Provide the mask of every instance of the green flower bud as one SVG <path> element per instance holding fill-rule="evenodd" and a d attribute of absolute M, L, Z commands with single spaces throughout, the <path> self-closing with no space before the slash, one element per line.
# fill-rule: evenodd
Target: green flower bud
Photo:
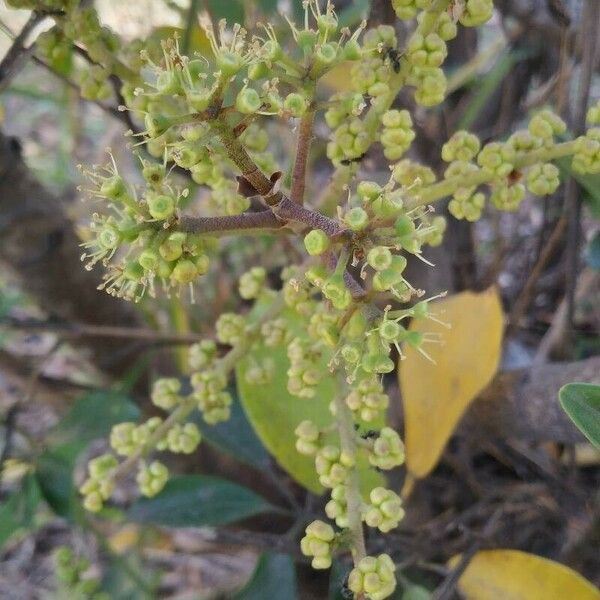
<path fill-rule="evenodd" d="M 245 335 L 246 326 L 243 316 L 233 313 L 223 313 L 218 319 L 216 325 L 216 335 L 219 342 L 234 346 L 240 343 Z"/>
<path fill-rule="evenodd" d="M 292 116 L 296 117 L 300 117 L 306 112 L 308 105 L 306 98 L 302 95 L 293 91 L 292 93 L 288 94 L 284 102 L 284 109 L 289 112 Z"/>
<path fill-rule="evenodd" d="M 532 166 L 527 173 L 527 187 L 533 194 L 540 195 L 548 195 L 555 192 L 560 184 L 559 169 L 554 165 L 550 163 L 545 163 Z"/>
<path fill-rule="evenodd" d="M 357 566 L 350 573 L 348 580 L 348 587 L 356 595 L 362 594 L 367 596 L 371 600 L 383 600 L 392 595 L 396 587 L 395 568 L 393 561 L 387 554 L 382 554 L 377 557 L 368 556 L 360 560 Z"/>
<path fill-rule="evenodd" d="M 155 219 L 160 220 L 167 220 L 175 214 L 176 202 L 172 196 L 162 195 L 158 195 L 156 196 L 151 196 L 146 199 L 150 215 Z"/>
<path fill-rule="evenodd" d="M 381 246 L 377 246 L 370 250 L 367 256 L 367 262 L 371 267 L 377 271 L 381 271 L 389 268 L 392 264 L 392 254 L 388 248 Z"/>
<path fill-rule="evenodd" d="M 335 537 L 335 533 L 332 527 L 323 521 L 317 520 L 309 524 L 305 531 L 306 535 L 301 539 L 301 551 L 306 556 L 312 557 L 312 566 L 316 569 L 326 569 L 330 567 L 332 562 L 331 549 L 332 543 Z"/>
<path fill-rule="evenodd" d="M 158 407 L 168 411 L 175 407 L 182 399 L 180 394 L 181 388 L 181 384 L 179 380 L 175 378 L 163 378 L 156 381 L 155 382 L 152 389 L 151 398 L 153 404 Z"/>
<path fill-rule="evenodd" d="M 319 448 L 319 443 L 320 433 L 318 428 L 313 422 L 306 420 L 301 422 L 295 430 L 295 434 L 298 438 L 296 442 L 296 448 L 299 453 L 308 456 L 315 455 Z"/>
<path fill-rule="evenodd" d="M 178 283 L 184 284 L 191 283 L 199 275 L 194 261 L 186 258 L 179 258 L 171 273 L 171 279 Z"/>
<path fill-rule="evenodd" d="M 330 248 L 330 240 L 326 233 L 318 229 L 314 229 L 307 234 L 304 239 L 304 245 L 309 255 L 314 256 L 321 255 Z"/>
<path fill-rule="evenodd" d="M 459 18 L 461 24 L 467 27 L 475 27 L 485 24 L 491 17 L 494 9 L 493 0 L 467 0 L 464 6 L 464 10 Z"/>
<path fill-rule="evenodd" d="M 136 478 L 141 493 L 145 496 L 152 497 L 158 494 L 164 487 L 169 477 L 169 472 L 166 466 L 157 461 L 154 461 L 148 465 L 143 464 L 141 465 Z"/>
<path fill-rule="evenodd" d="M 380 434 L 373 444 L 373 447 L 369 455 L 369 461 L 372 465 L 384 470 L 388 470 L 400 465 L 404 462 L 405 455 L 404 452 L 404 446 L 397 432 L 388 427 L 384 427 L 380 432 Z"/>
<path fill-rule="evenodd" d="M 367 212 L 363 208 L 359 207 L 356 207 L 351 209 L 344 215 L 343 220 L 348 227 L 354 231 L 360 231 L 364 229 L 368 226 L 369 222 L 369 217 Z"/>
<path fill-rule="evenodd" d="M 248 272 L 242 275 L 239 282 L 239 292 L 241 297 L 245 299 L 254 299 L 258 297 L 264 288 L 266 280 L 266 270 L 261 267 L 254 267 Z"/>
<path fill-rule="evenodd" d="M 257 91 L 251 88 L 243 88 L 238 94 L 236 98 L 235 106 L 238 111 L 243 114 L 252 114 L 257 112 L 260 108 L 262 104 L 260 97 Z"/>

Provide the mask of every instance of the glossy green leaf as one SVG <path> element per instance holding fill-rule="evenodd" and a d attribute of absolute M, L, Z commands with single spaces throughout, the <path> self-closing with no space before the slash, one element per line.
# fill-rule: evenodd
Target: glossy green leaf
<path fill-rule="evenodd" d="M 296 438 L 294 431 L 300 422 L 309 419 L 320 427 L 326 427 L 334 421 L 329 409 L 339 384 L 334 376 L 326 377 L 317 387 L 315 396 L 309 400 L 290 395 L 287 389 L 287 372 L 289 365 L 286 347 L 267 347 L 260 342 L 253 346 L 252 351 L 239 362 L 236 368 L 237 387 L 242 404 L 249 420 L 264 445 L 283 469 L 302 485 L 314 493 L 322 493 L 323 489 L 318 480 L 314 465 L 314 458 L 299 454 L 295 447 Z M 274 371 L 270 381 L 265 384 L 256 385 L 247 382 L 245 374 L 255 361 L 260 362 L 270 358 L 274 363 Z M 358 464 L 361 474 L 361 486 L 365 493 L 382 482 L 382 477 L 368 466 L 366 459 L 360 455 Z M 288 329 L 295 335 L 306 335 L 306 322 L 293 311 L 287 310 L 281 314 L 288 322 Z M 322 357 L 321 368 L 326 370 L 331 357 L 327 351 Z M 257 311 L 262 310 L 259 304 Z"/>
<path fill-rule="evenodd" d="M 571 157 L 562 157 L 554 161 L 560 169 L 562 177 L 572 176 L 583 189 L 584 193 L 583 198 L 586 203 L 596 217 L 600 217 L 600 174 L 582 174 L 572 169 L 572 161 Z"/>
<path fill-rule="evenodd" d="M 261 442 L 255 433 L 244 412 L 236 393 L 232 393 L 233 401 L 231 408 L 231 416 L 229 420 L 213 425 L 207 425 L 199 415 L 195 413 L 194 421 L 201 431 L 204 440 L 217 449 L 245 463 L 258 468 L 265 468 L 269 462 L 269 456 Z"/>
<path fill-rule="evenodd" d="M 242 0 L 208 0 L 208 10 L 215 23 L 219 20 L 225 18 L 230 25 L 233 23 L 244 23 L 244 6 Z"/>
<path fill-rule="evenodd" d="M 595 447 L 600 448 L 600 386 L 586 383 L 571 383 L 562 387 L 559 392 L 559 399 L 562 407 L 575 424 L 590 441 Z"/>
<path fill-rule="evenodd" d="M 75 488 L 72 475 L 76 458 L 79 452 L 79 444 L 59 446 L 47 451 L 38 457 L 36 464 L 36 477 L 45 500 L 55 513 L 65 518 L 72 519 L 77 498 L 77 492 Z"/>
<path fill-rule="evenodd" d="M 102 579 L 102 591 L 108 594 L 111 600 L 152 600 L 157 598 L 156 589 L 159 583 L 160 573 L 144 568 L 139 552 L 133 552 L 124 556 L 110 557 Z"/>
<path fill-rule="evenodd" d="M 143 498 L 134 503 L 128 512 L 128 519 L 137 522 L 176 527 L 193 526 L 212 526 L 228 524 L 267 511 L 272 507 L 262 498 L 250 490 L 226 480 L 210 476 L 191 475 L 172 477 L 161 493 L 152 498 Z"/>
<path fill-rule="evenodd" d="M 20 488 L 16 490 L 2 503 L 0 503 L 0 548 L 18 531 L 31 529 L 34 525 L 34 519 L 37 507 L 41 499 L 41 495 L 39 487 L 35 478 L 32 474 L 28 474 L 23 478 Z"/>
<path fill-rule="evenodd" d="M 262 600 L 267 599 L 288 600 L 296 600 L 297 596 L 296 574 L 292 558 L 286 555 L 280 554 L 265 553 L 260 557 L 255 571 L 249 583 L 239 592 L 233 596 L 231 600 Z"/>
<path fill-rule="evenodd" d="M 352 568 L 351 562 L 338 559 L 335 559 L 330 570 L 328 596 L 329 600 L 347 600 L 347 593 L 346 584 L 348 576 Z"/>
<path fill-rule="evenodd" d="M 418 585 L 411 585 L 405 588 L 401 596 L 401 600 L 430 600 L 432 596 L 431 592 L 426 588 L 422 586 Z"/>

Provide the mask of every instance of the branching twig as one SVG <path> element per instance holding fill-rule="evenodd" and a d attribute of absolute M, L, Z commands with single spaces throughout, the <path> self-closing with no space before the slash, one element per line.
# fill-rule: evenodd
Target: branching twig
<path fill-rule="evenodd" d="M 27 38 L 33 30 L 46 16 L 34 11 L 29 18 L 18 35 L 14 39 L 12 44 L 8 51 L 0 63 L 0 92 L 6 89 L 15 75 L 28 58 L 33 52 L 34 48 L 33 44 L 27 48 L 24 45 Z"/>

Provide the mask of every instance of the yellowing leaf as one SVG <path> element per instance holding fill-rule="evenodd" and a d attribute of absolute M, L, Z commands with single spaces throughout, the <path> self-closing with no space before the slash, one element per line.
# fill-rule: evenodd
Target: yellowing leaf
<path fill-rule="evenodd" d="M 600 600 L 600 592 L 593 584 L 571 569 L 554 561 L 516 550 L 491 550 L 478 552 L 471 561 L 459 579 L 458 586 L 466 600 Z M 455 556 L 448 563 L 453 568 L 458 562 L 461 556 Z"/>
<path fill-rule="evenodd" d="M 315 471 L 314 458 L 299 454 L 295 447 L 296 438 L 294 431 L 300 422 L 307 419 L 312 421 L 320 427 L 326 427 L 332 424 L 333 418 L 329 410 L 329 405 L 337 392 L 339 384 L 334 376 L 324 378 L 317 388 L 315 398 L 305 399 L 290 395 L 287 390 L 287 371 L 289 367 L 286 346 L 268 347 L 261 343 L 256 343 L 246 357 L 239 362 L 236 368 L 236 377 L 239 396 L 249 421 L 264 445 L 283 469 L 302 485 L 311 491 L 319 494 L 323 492 Z M 261 363 L 266 359 L 271 359 L 274 363 L 274 372 L 269 383 L 262 385 L 251 384 L 247 381 L 245 375 L 249 367 L 255 362 Z M 362 491 L 366 495 L 372 488 L 383 484 L 383 477 L 369 467 L 366 458 L 360 455 L 358 461 Z M 282 315 L 288 322 L 288 328 L 295 335 L 306 335 L 306 321 L 288 308 Z M 322 368 L 326 370 L 331 356 L 329 352 L 325 352 L 322 361 Z M 335 443 L 333 434 L 326 437 L 326 443 L 330 441 Z M 374 428 L 382 425 L 375 423 Z"/>
<path fill-rule="evenodd" d="M 435 466 L 445 446 L 466 408 L 490 381 L 496 372 L 501 352 L 503 317 L 500 301 L 495 287 L 480 293 L 464 292 L 431 304 L 431 311 L 434 316 L 450 325 L 450 329 L 434 321 L 427 319 L 413 321 L 409 329 L 427 334 L 438 334 L 442 340 L 443 344 L 425 344 L 424 349 L 436 364 L 432 364 L 411 347 L 405 347 L 406 359 L 400 363 L 399 378 L 404 410 L 405 424 L 406 461 L 409 474 L 418 478 L 426 476 Z"/>

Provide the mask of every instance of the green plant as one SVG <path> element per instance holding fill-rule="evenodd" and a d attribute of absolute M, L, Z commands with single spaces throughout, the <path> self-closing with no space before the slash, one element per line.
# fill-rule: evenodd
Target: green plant
<path fill-rule="evenodd" d="M 284 46 L 270 23 L 251 36 L 239 25 L 202 23 L 212 53 L 194 58 L 182 54 L 177 37 L 162 41 L 161 48 L 126 45 L 101 25 L 93 9 L 81 9 L 78 2 L 24 2 L 9 4 L 49 12 L 57 23 L 40 48 L 52 61 L 60 57 L 65 40 L 81 44 L 95 66 L 78 74 L 83 96 L 101 101 L 112 93 L 110 82 L 118 78 L 124 107 L 141 130 L 131 134 L 147 152 L 139 156 L 144 184 L 138 187 L 126 181 L 114 159 L 102 168 L 82 169 L 89 182 L 86 194 L 103 202 L 91 225 L 92 238 L 84 243 L 87 269 L 99 263 L 107 269 L 101 289 L 119 298 L 137 301 L 160 290 L 176 294 L 197 284 L 211 267 L 211 259 L 219 250 L 219 237 L 261 232 L 298 237 L 309 256 L 281 272 L 282 289 L 269 288 L 266 271 L 260 264 L 240 278 L 239 296 L 255 303 L 247 314 L 223 313 L 216 323 L 216 342 L 232 348 L 222 355 L 212 339 L 190 347 L 191 392 L 176 379 L 158 379 L 151 400 L 166 416 L 115 425 L 110 436 L 112 451 L 89 462 L 87 479 L 80 487 L 86 509 L 100 512 L 122 477 L 135 468 L 141 494 L 150 497 L 160 494 L 169 479 L 167 467 L 150 456 L 157 449 L 191 454 L 203 437 L 191 418 L 197 409 L 206 423 L 213 426 L 230 418 L 233 399 L 228 387 L 230 375 L 242 358 L 250 363 L 236 374 L 248 385 L 267 385 L 277 374 L 275 360 L 259 356 L 258 346 L 286 347 L 286 390 L 296 403 L 310 403 L 322 394 L 322 386 L 333 379 L 335 390 L 329 408 L 333 425 L 306 419 L 295 423 L 298 453 L 313 457 L 317 482 L 332 492 L 326 511 L 341 531 L 317 519 L 308 525 L 301 546 L 315 568 L 330 568 L 333 552 L 351 551 L 355 563 L 347 584 L 357 598 L 389 598 L 397 584 L 389 555 L 367 556 L 362 522 L 385 533 L 397 526 L 404 513 L 399 495 L 383 486 L 380 473 L 403 465 L 405 449 L 398 433 L 384 423 L 389 400 L 381 384 L 381 375 L 394 371 L 393 349 L 412 348 L 428 358 L 427 346 L 439 342 L 438 337 L 407 328 L 410 321 L 434 320 L 427 298 L 404 276 L 409 256 L 424 259 L 424 248 L 441 244 L 446 225 L 444 218 L 434 214 L 433 203 L 450 197 L 449 211 L 456 219 L 479 220 L 487 198 L 498 210 L 515 211 L 528 190 L 535 195 L 553 194 L 560 182 L 554 160 L 572 156 L 572 168 L 581 174 L 600 172 L 600 128 L 593 127 L 576 139 L 556 141 L 567 133 L 565 123 L 548 109 L 534 114 L 527 129 L 483 145 L 473 133 L 458 131 L 443 146 L 442 157 L 449 165 L 439 181 L 430 167 L 403 157 L 416 136 L 410 112 L 393 108 L 400 90 L 412 87 L 416 104 L 430 108 L 444 101 L 446 42 L 457 36 L 457 26 L 475 27 L 487 22 L 493 12 L 492 0 L 470 0 L 455 4 L 448 0 L 395 0 L 391 3 L 400 19 L 418 19 L 405 48 L 399 48 L 394 27 L 380 26 L 366 31 L 365 22 L 353 31 L 340 27 L 333 3 L 303 2 L 305 17 L 301 25 L 289 22 L 293 43 Z M 331 132 L 326 152 L 335 170 L 318 206 L 305 206 L 305 185 L 314 121 L 322 115 Z M 268 120 L 283 119 L 298 130 L 287 177 L 269 149 Z M 189 189 L 171 173 L 171 164 L 211 191 L 207 215 L 188 214 Z M 358 170 L 362 157 L 377 143 L 391 165 L 387 181 L 370 181 Z M 325 97 L 319 82 L 337 67 L 350 62 L 351 89 Z M 589 111 L 589 124 L 600 125 L 600 104 Z M 293 323 L 299 316 L 309 324 L 303 331 Z M 252 197 L 260 201 L 260 210 L 250 210 Z"/>

